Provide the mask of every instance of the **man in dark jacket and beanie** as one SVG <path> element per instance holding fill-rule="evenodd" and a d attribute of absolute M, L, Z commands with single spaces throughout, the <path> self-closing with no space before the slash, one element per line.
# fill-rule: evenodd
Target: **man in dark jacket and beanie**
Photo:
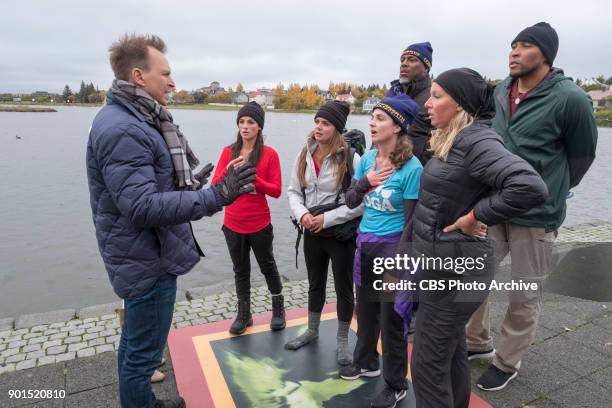
<path fill-rule="evenodd" d="M 549 196 L 545 203 L 505 222 L 491 227 L 489 233 L 496 243 L 498 262 L 510 252 L 512 261 L 511 274 L 513 280 L 542 283 L 552 266 L 552 244 L 565 217 L 567 192 L 579 183 L 594 160 L 597 137 L 597 130 L 590 100 L 586 94 L 557 68 L 552 68 L 558 47 L 558 35 L 549 24 L 541 22 L 520 32 L 512 42 L 509 58 L 510 76 L 498 85 L 495 92 L 496 115 L 492 126 L 503 138 L 507 148 L 531 164 L 547 184 Z M 501 390 L 516 376 L 529 345 L 534 338 L 541 309 L 541 290 L 510 293 L 510 301 L 500 332 L 497 349 L 493 347 L 489 319 L 489 305 L 486 301 L 473 315 L 467 325 L 467 343 L 470 359 L 493 357 L 493 362 L 477 382 L 479 388 L 490 391 Z"/>
<path fill-rule="evenodd" d="M 398 79 L 391 82 L 391 86 L 386 95 L 388 97 L 394 97 L 400 94 L 404 94 L 410 97 L 418 104 L 421 109 L 418 116 L 409 128 L 407 132 L 414 145 L 413 152 L 424 166 L 431 156 L 428 150 L 431 133 L 431 124 L 427 112 L 424 105 L 430 96 L 431 80 L 429 75 L 432 65 L 432 57 L 433 49 L 429 42 L 410 44 L 402 53 L 400 59 L 400 75 Z"/>
<path fill-rule="evenodd" d="M 115 293 L 125 301 L 125 316 L 118 352 L 119 389 L 122 408 L 185 407 L 183 399 L 157 400 L 151 389 L 151 376 L 161 361 L 171 323 L 176 294 L 176 278 L 193 268 L 203 254 L 194 238 L 190 222 L 213 214 L 232 202 L 240 195 L 252 191 L 255 169 L 248 165 L 230 169 L 226 175 L 214 188 L 201 189 L 212 168 L 207 165 L 200 173 L 192 174 L 199 162 L 166 107 L 169 92 L 175 88 L 165 54 L 166 46 L 159 37 L 150 35 L 126 35 L 110 47 L 110 61 L 116 78 L 107 94 L 106 104 L 95 117 L 89 136 L 86 159 L 90 198 L 99 249 Z"/>

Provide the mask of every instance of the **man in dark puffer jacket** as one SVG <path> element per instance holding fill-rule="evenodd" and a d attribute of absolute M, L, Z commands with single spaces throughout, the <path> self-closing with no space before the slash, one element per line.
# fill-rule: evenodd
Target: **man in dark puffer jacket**
<path fill-rule="evenodd" d="M 152 392 L 150 378 L 155 368 L 160 365 L 171 322 L 176 294 L 176 278 L 192 269 L 203 254 L 195 240 L 189 222 L 213 214 L 232 202 L 240 195 L 252 191 L 255 170 L 250 166 L 232 167 L 216 187 L 201 189 L 212 169 L 209 165 L 204 171 L 194 175 L 192 171 L 199 163 L 166 107 L 169 93 L 174 87 L 165 53 L 165 44 L 159 37 L 127 35 L 111 46 L 111 64 L 116 78 L 107 95 L 106 104 L 94 119 L 89 137 L 86 160 L 91 204 L 99 249 L 115 292 L 125 302 L 125 318 L 118 353 L 120 399 L 123 407 L 184 407 L 183 399 L 158 401 Z"/>
<path fill-rule="evenodd" d="M 432 127 L 426 108 L 424 106 L 430 95 L 431 82 L 430 73 L 432 66 L 432 59 L 433 49 L 429 42 L 410 44 L 402 53 L 400 59 L 400 74 L 399 79 L 392 81 L 386 97 L 394 97 L 402 94 L 408 96 L 416 102 L 420 108 L 419 114 L 406 132 L 413 143 L 413 151 L 424 167 L 431 156 L 429 149 L 428 151 Z"/>

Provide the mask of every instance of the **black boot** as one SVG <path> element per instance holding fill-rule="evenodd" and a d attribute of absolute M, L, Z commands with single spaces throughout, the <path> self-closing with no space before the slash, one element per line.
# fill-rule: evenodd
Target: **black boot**
<path fill-rule="evenodd" d="M 178 397 L 170 400 L 156 400 L 155 403 L 155 408 L 185 408 L 186 406 L 185 402 L 182 397 Z"/>
<path fill-rule="evenodd" d="M 245 332 L 247 327 L 253 325 L 252 316 L 250 310 L 250 299 L 245 301 L 239 301 L 237 305 L 237 315 L 229 330 L 231 334 L 241 334 Z"/>
<path fill-rule="evenodd" d="M 270 325 L 271 330 L 275 331 L 284 329 L 286 326 L 284 304 L 284 299 L 283 295 L 279 294 L 280 295 L 272 295 L 272 309 L 273 313 Z"/>

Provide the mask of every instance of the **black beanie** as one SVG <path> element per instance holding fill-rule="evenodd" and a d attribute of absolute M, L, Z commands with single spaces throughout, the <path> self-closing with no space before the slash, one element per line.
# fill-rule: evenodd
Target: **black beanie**
<path fill-rule="evenodd" d="M 265 112 L 258 103 L 254 101 L 246 103 L 238 112 L 237 119 L 237 125 L 239 122 L 240 118 L 244 116 L 248 116 L 254 119 L 263 130 L 263 126 L 264 128 Z"/>
<path fill-rule="evenodd" d="M 547 22 L 540 22 L 532 26 L 528 27 L 521 31 L 512 42 L 511 45 L 519 41 L 534 44 L 538 46 L 545 58 L 548 64 L 552 67 L 555 58 L 557 54 L 559 43 L 557 32 Z"/>
<path fill-rule="evenodd" d="M 495 114 L 495 109 L 493 93 L 495 87 L 487 83 L 483 77 L 477 72 L 468 68 L 459 68 L 446 71 L 438 75 L 433 81 L 441 87 L 468 113 L 476 118 L 487 119 L 491 119 Z"/>
<path fill-rule="evenodd" d="M 347 102 L 333 100 L 326 103 L 320 107 L 315 116 L 315 120 L 318 117 L 324 118 L 334 125 L 338 132 L 343 133 L 346 124 L 347 118 L 350 112 L 350 106 Z"/>

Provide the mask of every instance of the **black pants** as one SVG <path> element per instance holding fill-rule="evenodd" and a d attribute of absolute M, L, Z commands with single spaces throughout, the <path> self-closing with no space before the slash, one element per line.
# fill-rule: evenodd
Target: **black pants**
<path fill-rule="evenodd" d="M 381 335 L 381 339 L 383 355 L 383 378 L 388 385 L 395 390 L 408 389 L 407 372 L 407 340 L 404 336 L 403 320 L 395 311 L 393 302 L 368 301 L 364 287 L 357 287 L 357 316 L 358 322 L 357 341 L 353 357 L 354 362 L 362 368 L 374 370 L 379 368 L 379 357 L 377 346 L 379 335 Z"/>
<path fill-rule="evenodd" d="M 354 307 L 353 282 L 352 276 L 355 247 L 354 242 L 350 241 L 342 242 L 332 238 L 323 238 L 312 235 L 309 231 L 304 232 L 304 253 L 309 281 L 308 300 L 308 308 L 310 312 L 320 313 L 325 303 L 327 278 L 329 262 L 331 260 L 337 303 L 337 312 L 338 320 L 346 322 L 351 321 Z"/>
<path fill-rule="evenodd" d="M 252 248 L 259 267 L 265 278 L 268 289 L 272 294 L 280 294 L 282 291 L 282 285 L 274 257 L 273 252 L 273 229 L 272 224 L 270 224 L 258 232 L 247 234 L 241 234 L 233 231 L 224 226 L 222 227 L 232 261 L 237 295 L 239 300 L 245 301 L 250 299 L 250 273 L 251 269 L 250 258 L 250 249 Z"/>
<path fill-rule="evenodd" d="M 465 326 L 470 317 L 481 303 L 475 302 L 421 302 L 419 309 L 411 365 L 412 379 L 417 407 L 438 408 L 468 408 L 471 387 L 470 380 L 470 368 L 467 356 L 465 333 Z"/>

